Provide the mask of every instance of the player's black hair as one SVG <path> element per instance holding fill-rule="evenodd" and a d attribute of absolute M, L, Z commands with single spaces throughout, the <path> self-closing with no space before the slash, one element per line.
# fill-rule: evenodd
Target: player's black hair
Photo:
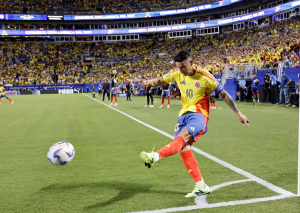
<path fill-rule="evenodd" d="M 111 77 L 115 77 L 115 74 L 111 74 Z"/>
<path fill-rule="evenodd" d="M 181 62 L 189 58 L 192 58 L 189 52 L 185 51 L 180 51 L 180 53 L 179 51 L 175 57 L 174 56 L 174 61 L 177 62 Z"/>

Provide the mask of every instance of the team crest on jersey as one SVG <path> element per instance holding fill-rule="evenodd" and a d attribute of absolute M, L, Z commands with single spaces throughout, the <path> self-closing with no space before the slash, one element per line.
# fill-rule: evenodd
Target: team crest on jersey
<path fill-rule="evenodd" d="M 195 82 L 194 86 L 195 86 L 196 89 L 199 89 L 201 86 L 200 82 Z"/>
<path fill-rule="evenodd" d="M 170 76 L 170 72 L 169 71 L 166 75 L 166 77 L 169 77 Z"/>

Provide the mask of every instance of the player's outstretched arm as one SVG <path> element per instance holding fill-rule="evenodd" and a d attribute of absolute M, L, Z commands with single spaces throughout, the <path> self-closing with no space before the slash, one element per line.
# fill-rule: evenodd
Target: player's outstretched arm
<path fill-rule="evenodd" d="M 145 88 L 149 86 L 152 87 L 162 86 L 162 85 L 166 84 L 163 78 L 164 77 L 159 77 L 159 78 L 148 80 L 143 80 L 141 84 L 141 88 L 145 89 Z"/>
<path fill-rule="evenodd" d="M 250 127 L 250 125 L 248 123 L 250 122 L 245 115 L 242 114 L 238 108 L 235 102 L 229 94 L 223 89 L 219 95 L 227 104 L 237 115 L 238 116 L 238 120 L 244 125 L 246 125 Z"/>

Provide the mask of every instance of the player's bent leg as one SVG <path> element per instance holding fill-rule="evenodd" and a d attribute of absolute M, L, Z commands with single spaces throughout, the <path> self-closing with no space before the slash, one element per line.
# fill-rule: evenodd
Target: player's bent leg
<path fill-rule="evenodd" d="M 145 163 L 145 166 L 148 166 L 149 169 L 154 163 L 155 162 L 162 158 L 164 158 L 175 154 L 179 152 L 185 145 L 188 141 L 192 141 L 194 139 L 193 138 L 186 129 L 183 129 L 174 140 L 173 142 L 167 145 L 156 152 L 153 151 L 148 153 L 144 151 L 142 152 L 141 152 L 140 156 Z"/>

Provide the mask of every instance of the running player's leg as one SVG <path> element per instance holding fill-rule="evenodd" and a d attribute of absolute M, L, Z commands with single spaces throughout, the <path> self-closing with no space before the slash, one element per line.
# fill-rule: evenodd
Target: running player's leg
<path fill-rule="evenodd" d="M 215 97 L 213 96 L 210 97 L 211 104 L 211 108 L 214 109 L 215 109 L 216 105 L 215 104 Z"/>
<path fill-rule="evenodd" d="M 158 108 L 163 108 L 164 100 L 165 95 L 165 91 L 162 91 L 161 98 L 161 106 Z"/>
<path fill-rule="evenodd" d="M 109 105 L 113 105 L 113 95 L 114 97 L 113 89 L 111 89 L 111 104 Z"/>
<path fill-rule="evenodd" d="M 2 97 L 4 97 L 9 100 L 12 104 L 15 102 L 10 99 L 10 97 L 9 99 L 7 95 L 2 95 Z"/>
<path fill-rule="evenodd" d="M 115 107 L 117 104 L 117 92 L 115 88 L 114 92 L 115 96 Z"/>
<path fill-rule="evenodd" d="M 167 95 L 168 99 L 168 104 L 167 108 L 171 107 L 170 106 L 170 100 L 171 96 L 169 91 L 168 93 L 168 97 Z"/>

